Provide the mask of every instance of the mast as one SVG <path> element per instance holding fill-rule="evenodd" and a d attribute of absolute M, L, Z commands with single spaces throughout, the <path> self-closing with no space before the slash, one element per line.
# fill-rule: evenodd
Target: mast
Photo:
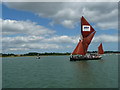
<path fill-rule="evenodd" d="M 102 43 L 101 43 L 98 48 L 98 54 L 104 54 L 104 52 L 103 48 Z"/>

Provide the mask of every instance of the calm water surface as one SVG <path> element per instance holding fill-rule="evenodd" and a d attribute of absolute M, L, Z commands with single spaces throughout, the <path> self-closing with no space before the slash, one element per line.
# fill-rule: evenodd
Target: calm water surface
<path fill-rule="evenodd" d="M 103 56 L 103 60 L 85 61 L 81 61 L 71 62 L 69 60 L 69 56 L 41 56 L 41 59 L 36 59 L 36 57 L 7 57 L 3 58 L 2 62 L 3 74 L 2 82 L 3 84 L 3 88 L 117 88 L 118 86 L 118 55 L 114 55 L 105 55 Z"/>

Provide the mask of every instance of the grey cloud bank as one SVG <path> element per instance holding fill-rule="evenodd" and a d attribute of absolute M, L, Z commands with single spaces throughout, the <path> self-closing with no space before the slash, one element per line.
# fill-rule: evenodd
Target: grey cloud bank
<path fill-rule="evenodd" d="M 15 3 L 9 2 L 11 3 L 5 3 L 8 7 L 13 8 L 20 10 L 29 11 L 35 13 L 41 17 L 52 18 L 53 21 L 51 22 L 53 26 L 55 24 L 60 24 L 68 28 L 74 28 L 77 22 L 79 24 L 78 20 L 79 20 L 82 15 L 86 17 L 89 21 L 94 23 L 97 25 L 95 26 L 106 30 L 111 28 L 113 29 L 117 29 L 118 21 L 118 3 L 116 2 L 88 2 L 90 3 L 84 2 L 53 2 L 54 3 L 48 2 L 23 2 Z M 107 25 L 106 27 L 104 26 Z M 105 24 L 102 24 L 103 23 Z"/>

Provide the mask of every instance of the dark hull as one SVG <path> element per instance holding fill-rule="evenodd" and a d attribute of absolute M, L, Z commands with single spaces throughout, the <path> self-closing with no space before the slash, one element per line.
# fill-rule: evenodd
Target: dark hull
<path fill-rule="evenodd" d="M 70 56 L 70 61 L 77 61 L 90 60 L 100 60 L 101 58 L 102 57 L 92 58 L 71 58 Z"/>

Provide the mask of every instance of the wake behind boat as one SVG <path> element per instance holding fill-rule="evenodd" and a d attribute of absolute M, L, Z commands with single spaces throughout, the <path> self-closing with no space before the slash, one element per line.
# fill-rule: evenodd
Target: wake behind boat
<path fill-rule="evenodd" d="M 90 44 L 96 32 L 93 28 L 86 20 L 82 15 L 81 22 L 81 35 L 82 33 L 81 37 L 82 35 L 81 41 L 80 39 L 76 47 L 72 53 L 70 57 L 70 61 L 74 61 L 87 60 L 97 60 L 102 58 L 101 54 L 104 54 L 104 49 L 103 51 L 102 42 L 99 46 L 98 49 L 98 53 L 96 54 L 90 54 L 92 53 L 88 54 L 87 53 L 88 47 Z"/>

